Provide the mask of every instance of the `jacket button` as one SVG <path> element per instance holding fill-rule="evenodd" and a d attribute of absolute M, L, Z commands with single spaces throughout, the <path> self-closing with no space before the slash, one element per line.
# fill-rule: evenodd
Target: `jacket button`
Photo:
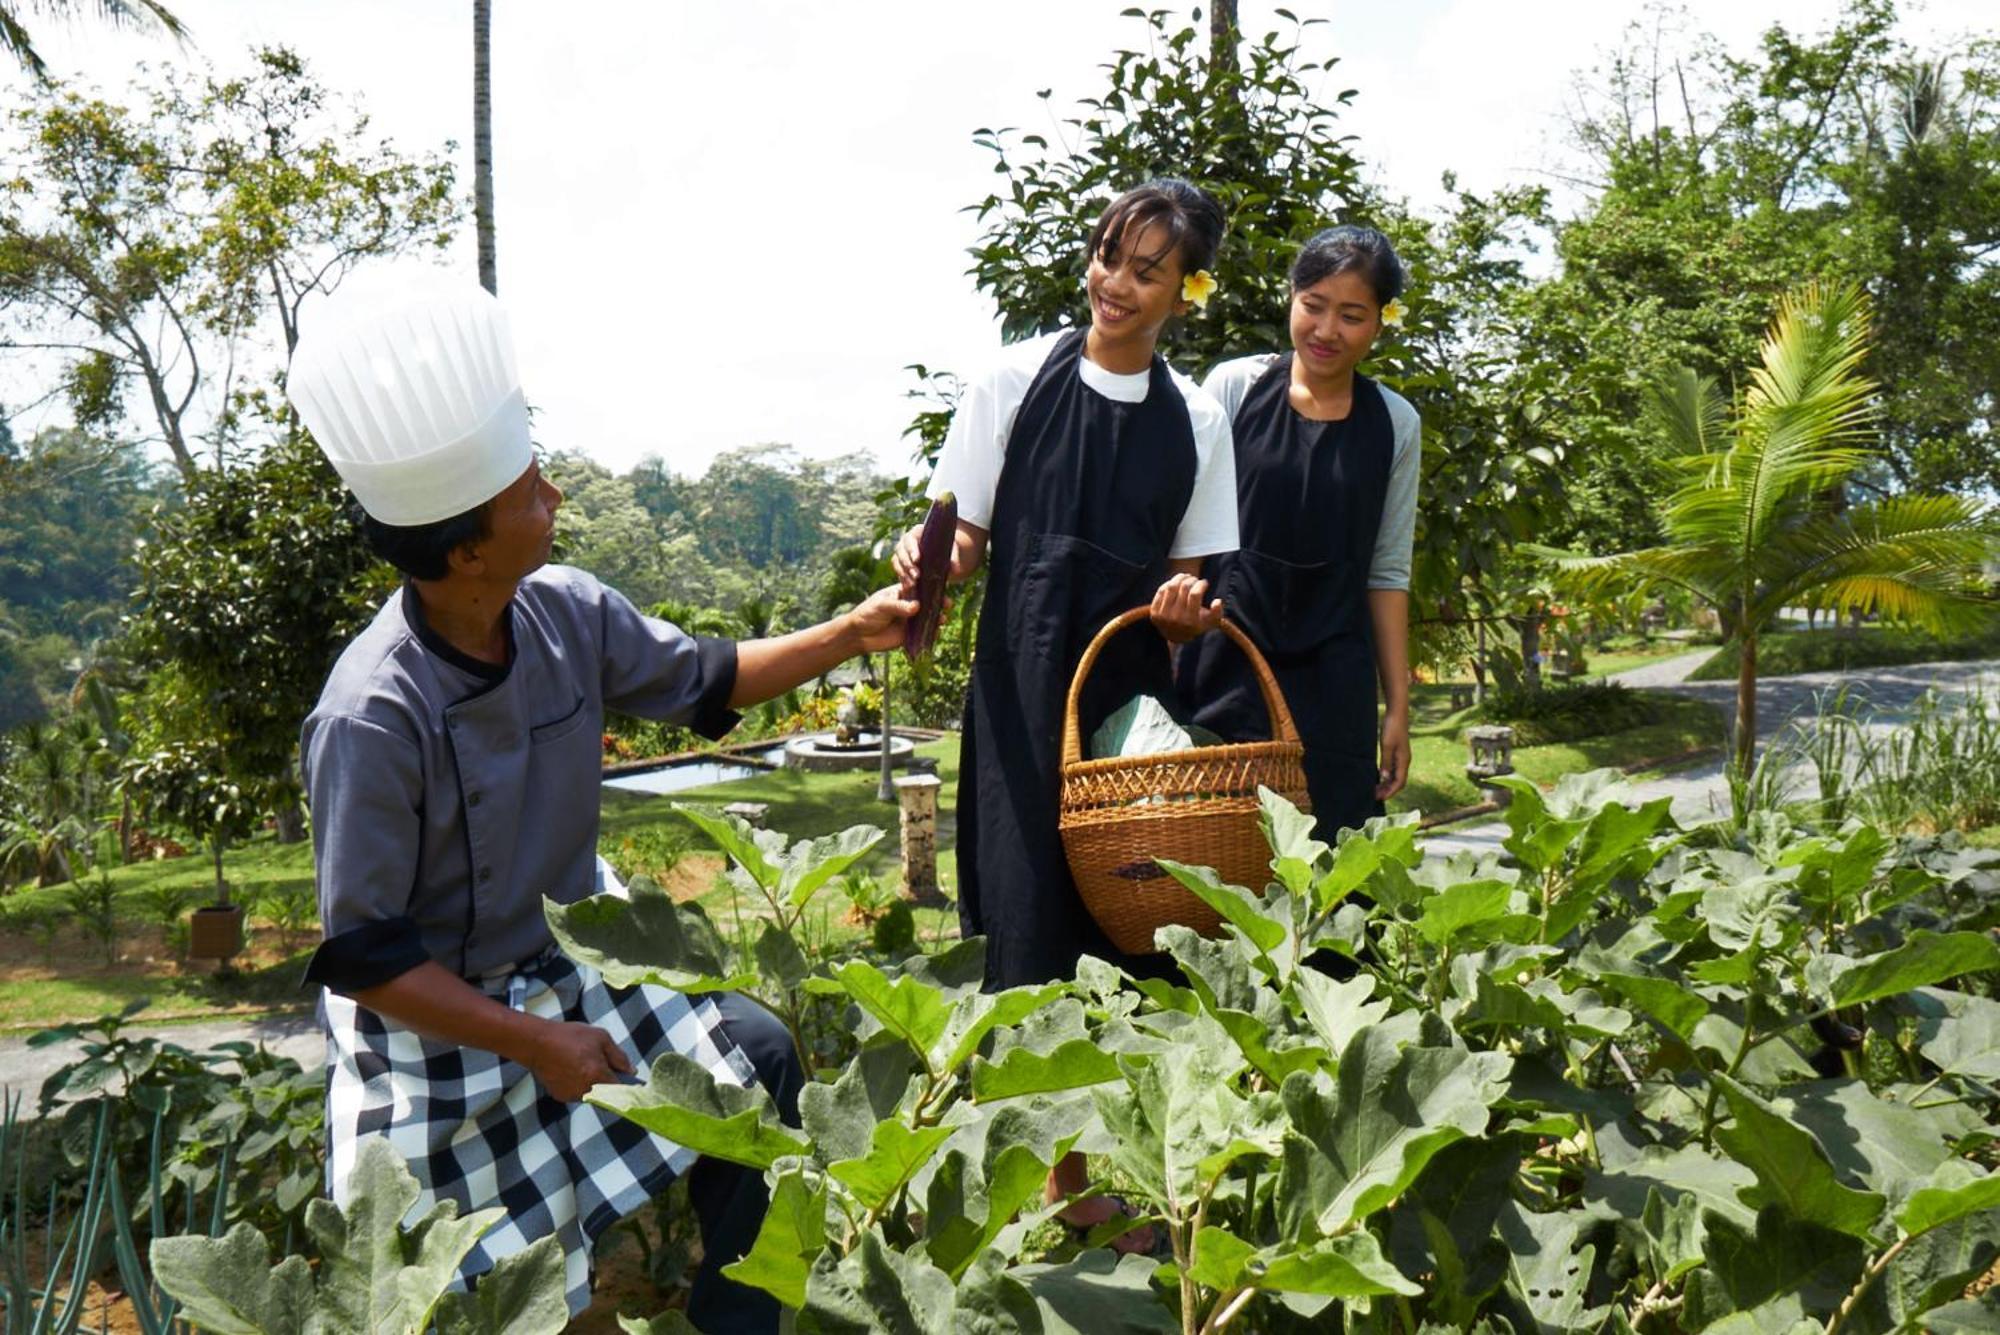
<path fill-rule="evenodd" d="M 478 792 L 474 792 L 467 795 L 465 804 L 469 807 L 477 807 L 482 802 L 482 794 Z"/>
<path fill-rule="evenodd" d="M 478 880 L 482 883 L 489 882 L 492 877 L 492 869 L 490 865 L 481 867 L 478 872 Z"/>

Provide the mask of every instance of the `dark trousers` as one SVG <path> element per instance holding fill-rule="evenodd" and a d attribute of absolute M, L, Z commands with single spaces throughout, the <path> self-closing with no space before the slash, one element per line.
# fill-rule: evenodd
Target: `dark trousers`
<path fill-rule="evenodd" d="M 769 1202 L 762 1172 L 704 1157 L 688 1172 L 688 1186 L 702 1241 L 704 1261 L 691 1290 L 686 1315 L 706 1335 L 763 1335 L 777 1330 L 782 1306 L 767 1292 L 737 1283 L 720 1274 L 722 1267 L 744 1257 L 754 1244 Z M 789 1034 L 773 1015 L 757 1003 L 732 993 L 721 993 L 715 999 L 728 1038 L 745 1054 L 787 1126 L 799 1126 L 798 1100 L 806 1079 Z"/>

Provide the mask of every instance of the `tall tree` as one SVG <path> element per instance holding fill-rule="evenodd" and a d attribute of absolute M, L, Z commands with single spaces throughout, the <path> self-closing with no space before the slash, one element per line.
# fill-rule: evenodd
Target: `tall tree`
<path fill-rule="evenodd" d="M 491 0 L 473 0 L 474 82 L 473 116 L 474 135 L 475 219 L 478 250 L 479 281 L 486 290 L 497 295 L 497 272 L 494 207 L 491 120 L 491 70 L 490 47 Z"/>
<path fill-rule="evenodd" d="M 204 431 L 217 452 L 235 437 L 265 369 L 254 350 L 266 341 L 288 352 L 297 339 L 300 307 L 370 257 L 443 244 L 458 216 L 451 167 L 443 157 L 413 158 L 369 136 L 366 117 L 335 102 L 291 51 L 256 50 L 249 72 L 234 78 L 161 71 L 116 103 L 47 85 L 29 91 L 16 111 L 0 168 L 14 184 L 0 204 L 0 346 L 46 356 L 81 429 L 102 429 L 138 409 L 153 429 L 143 441 L 164 444 L 185 480 L 193 480 Z"/>
<path fill-rule="evenodd" d="M 1733 404 L 1715 380 L 1685 368 L 1657 388 L 1657 413 L 1667 436 L 1684 450 L 1678 466 L 1691 479 L 1668 499 L 1661 517 L 1668 541 L 1658 546 L 1599 558 L 1549 551 L 1559 565 L 1590 584 L 1666 583 L 1687 589 L 1719 608 L 1740 655 L 1734 746 L 1738 773 L 1749 774 L 1756 752 L 1757 641 L 1785 607 L 1872 611 L 1892 620 L 1941 627 L 1983 619 L 1988 606 L 1973 594 L 1982 564 L 1995 550 L 1994 514 L 1982 503 L 1961 496 L 1907 494 L 1850 505 L 1845 491 L 1878 457 L 1868 446 L 1880 410 L 1873 386 L 1859 373 L 1868 345 L 1869 303 L 1856 285 L 1812 286 L 1783 300 L 1741 399 Z"/>
<path fill-rule="evenodd" d="M 186 35 L 180 20 L 158 0 L 56 0 L 35 0 L 27 7 L 15 0 L 0 3 L 0 45 L 26 69 L 38 78 L 47 78 L 47 68 L 22 17 L 23 7 L 65 18 L 82 10 L 115 27 L 153 28 L 180 39 Z"/>

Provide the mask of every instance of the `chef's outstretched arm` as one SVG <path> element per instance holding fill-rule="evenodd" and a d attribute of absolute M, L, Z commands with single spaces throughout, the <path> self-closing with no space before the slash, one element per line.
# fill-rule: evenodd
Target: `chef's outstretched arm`
<path fill-rule="evenodd" d="M 847 613 L 804 630 L 770 638 L 738 642 L 736 678 L 728 702 L 733 710 L 760 703 L 817 677 L 857 655 L 901 646 L 905 621 L 917 611 L 917 602 L 891 587 L 879 591 Z"/>

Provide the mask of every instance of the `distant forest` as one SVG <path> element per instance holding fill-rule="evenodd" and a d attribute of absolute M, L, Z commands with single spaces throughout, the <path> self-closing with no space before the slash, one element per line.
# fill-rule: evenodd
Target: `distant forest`
<path fill-rule="evenodd" d="M 559 519 L 557 559 L 589 569 L 644 607 L 664 601 L 753 619 L 762 631 L 782 630 L 818 617 L 836 553 L 873 542 L 878 512 L 875 496 L 888 484 L 865 455 L 809 460 L 789 446 L 764 443 L 723 454 L 698 479 L 676 474 L 654 456 L 621 475 L 582 455 L 558 451 L 547 458 L 546 470 L 567 494 Z M 178 506 L 180 481 L 174 470 L 149 464 L 138 449 L 75 430 L 46 430 L 23 442 L 11 437 L 0 421 L 0 714 L 0 727 L 68 695 L 79 672 L 117 631 L 138 584 L 132 554 L 156 508 Z"/>

